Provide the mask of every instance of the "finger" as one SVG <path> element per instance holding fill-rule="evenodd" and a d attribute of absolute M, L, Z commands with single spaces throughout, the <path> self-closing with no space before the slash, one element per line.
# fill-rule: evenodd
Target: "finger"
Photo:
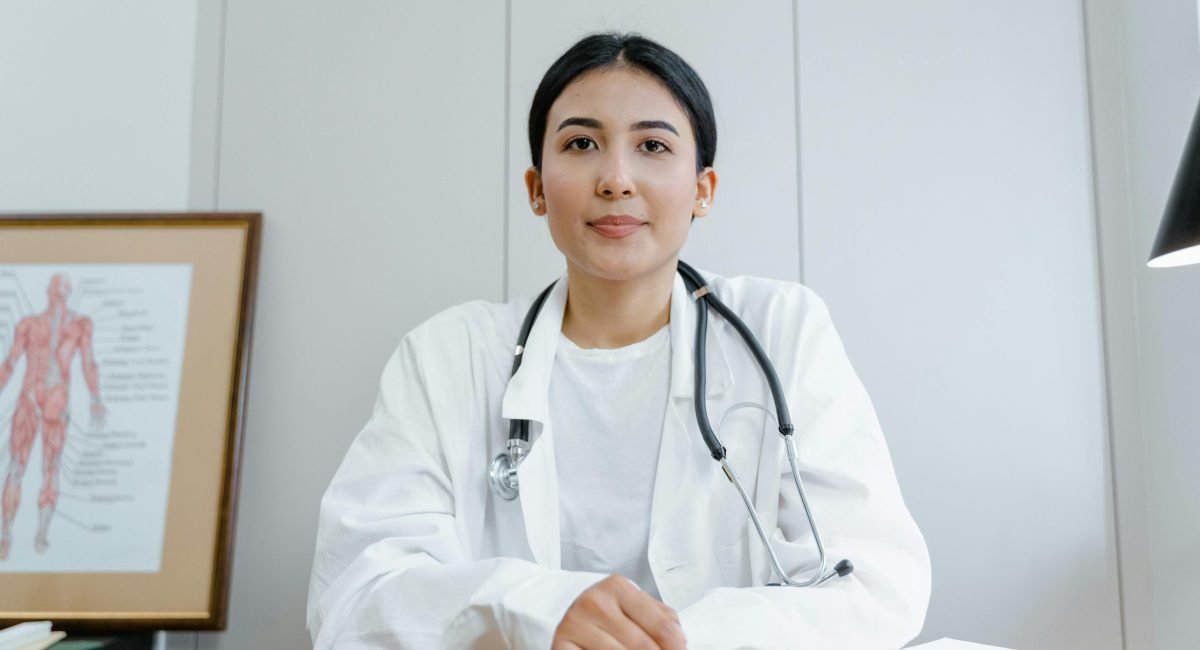
<path fill-rule="evenodd" d="M 564 648 L 579 648 L 585 650 L 624 650 L 622 644 L 611 634 L 600 626 L 606 623 L 592 619 L 587 620 L 577 620 L 559 628 L 556 632 L 553 649 Z"/>
<path fill-rule="evenodd" d="M 562 640 L 557 640 L 552 645 L 552 650 L 583 650 L 583 648 L 572 641 Z"/>
<path fill-rule="evenodd" d="M 659 650 L 663 647 L 633 620 L 622 611 L 614 611 L 610 617 L 598 623 L 604 631 L 615 639 L 621 648 L 629 650 Z"/>
<path fill-rule="evenodd" d="M 678 624 L 680 620 L 678 613 L 673 608 L 660 601 L 656 600 L 654 601 L 664 614 L 668 616 Z"/>
<path fill-rule="evenodd" d="M 610 631 L 594 624 L 590 624 L 578 632 L 578 636 L 574 640 L 582 648 L 589 650 L 626 650 L 627 646 L 621 643 Z"/>
<path fill-rule="evenodd" d="M 620 600 L 622 610 L 631 621 L 660 648 L 664 650 L 683 650 L 686 646 L 686 639 L 675 611 L 646 593 L 639 593 Z"/>
<path fill-rule="evenodd" d="M 604 597 L 590 602 L 590 615 L 586 622 L 598 628 L 606 635 L 614 639 L 619 647 L 629 650 L 658 649 L 658 644 L 633 620 L 623 611 L 621 603 L 623 598 L 641 596 L 642 592 L 634 583 L 620 576 L 616 576 L 605 582 Z"/>

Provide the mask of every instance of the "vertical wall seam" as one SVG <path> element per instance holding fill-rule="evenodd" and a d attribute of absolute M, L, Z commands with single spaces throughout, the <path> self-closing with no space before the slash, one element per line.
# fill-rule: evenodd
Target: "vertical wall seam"
<path fill-rule="evenodd" d="M 221 0 L 221 28 L 217 35 L 218 40 L 217 49 L 217 92 L 216 127 L 212 149 L 212 211 L 216 212 L 221 210 L 221 153 L 222 127 L 224 120 L 224 79 L 226 79 L 226 33 L 228 22 L 227 18 L 229 13 L 229 0 Z M 200 650 L 200 632 L 192 632 L 192 650 Z"/>
<path fill-rule="evenodd" d="M 505 0 L 505 21 L 504 98 L 503 114 L 504 118 L 504 158 L 502 167 L 503 171 L 503 203 L 502 274 L 502 296 L 504 303 L 510 299 L 510 274 L 509 269 L 510 251 L 509 247 L 510 233 L 510 180 L 511 146 L 511 0 Z"/>
<path fill-rule="evenodd" d="M 1108 466 L 1112 504 L 1113 538 L 1115 554 L 1120 636 L 1121 647 L 1128 650 L 1127 615 L 1125 593 L 1126 583 L 1121 539 L 1120 492 L 1118 485 L 1116 430 L 1113 405 L 1114 395 L 1112 380 L 1112 369 L 1110 337 L 1110 327 L 1107 319 L 1108 309 L 1107 288 L 1104 269 L 1104 243 L 1102 211 L 1100 192 L 1100 168 L 1097 141 L 1097 128 L 1094 109 L 1095 95 L 1088 14 L 1088 0 L 1080 0 L 1080 21 L 1083 50 L 1084 85 L 1086 96 L 1089 158 L 1090 162 L 1092 217 L 1095 230 L 1096 269 L 1102 358 L 1104 373 L 1104 393 L 1106 422 L 1105 431 L 1108 450 Z"/>
<path fill-rule="evenodd" d="M 804 233 L 802 177 L 801 126 L 800 57 L 798 19 L 798 0 L 792 0 L 792 27 L 794 72 L 793 77 L 795 128 L 795 150 L 796 166 L 795 170 L 796 196 L 797 244 L 798 279 L 802 284 L 805 280 L 804 261 Z"/>
<path fill-rule="evenodd" d="M 216 117 L 215 134 L 212 211 L 219 211 L 219 200 L 220 192 L 223 122 L 223 104 L 225 77 L 227 14 L 228 0 L 222 0 L 221 5 L 218 56 Z"/>
<path fill-rule="evenodd" d="M 221 0 L 220 7 L 218 58 L 217 73 L 215 123 L 213 169 L 212 211 L 217 212 L 220 208 L 220 190 L 223 126 L 223 106 L 226 64 L 226 43 L 228 0 Z M 192 650 L 200 650 L 200 632 L 192 632 Z"/>

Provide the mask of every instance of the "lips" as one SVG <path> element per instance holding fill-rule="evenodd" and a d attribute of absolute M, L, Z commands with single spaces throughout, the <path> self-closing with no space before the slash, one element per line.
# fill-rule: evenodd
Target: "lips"
<path fill-rule="evenodd" d="M 606 215 L 588 223 L 588 226 L 604 237 L 616 239 L 625 237 L 641 229 L 647 223 L 628 215 Z"/>

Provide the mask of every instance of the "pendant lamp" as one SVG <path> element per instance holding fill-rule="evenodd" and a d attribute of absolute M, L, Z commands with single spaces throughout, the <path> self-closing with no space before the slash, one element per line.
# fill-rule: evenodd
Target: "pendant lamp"
<path fill-rule="evenodd" d="M 1198 106 L 1162 221 L 1148 263 L 1150 267 L 1169 267 L 1200 263 L 1200 106 Z"/>

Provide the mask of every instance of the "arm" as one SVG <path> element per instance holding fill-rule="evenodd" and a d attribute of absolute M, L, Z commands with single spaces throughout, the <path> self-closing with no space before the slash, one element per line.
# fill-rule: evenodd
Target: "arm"
<path fill-rule="evenodd" d="M 106 410 L 101 401 L 98 365 L 95 360 L 92 342 L 93 328 L 92 320 L 87 317 L 80 317 L 78 325 L 80 329 L 80 348 L 83 373 L 91 396 L 91 415 L 93 426 L 99 427 L 103 425 L 106 414 Z"/>
<path fill-rule="evenodd" d="M 0 391 L 2 391 L 11 377 L 14 371 L 16 363 L 25 352 L 27 343 L 28 329 L 26 322 L 22 321 L 15 327 L 13 344 L 6 359 L 0 366 Z"/>
<path fill-rule="evenodd" d="M 426 376 L 419 362 L 419 351 L 409 335 L 384 370 L 379 398 L 369 422 L 354 442 L 322 500 L 314 565 L 310 583 L 307 624 L 316 648 L 407 647 L 549 647 L 555 629 L 574 599 L 603 575 L 550 570 L 527 561 L 509 558 L 473 559 L 459 535 L 452 474 L 438 434 L 438 419 L 433 411 Z"/>
<path fill-rule="evenodd" d="M 870 400 L 850 364 L 823 302 L 808 290 L 799 300 L 809 306 L 798 337 L 777 343 L 773 357 L 790 362 L 779 370 L 793 413 L 800 471 L 832 566 L 844 557 L 855 563 L 854 573 L 817 587 L 715 588 L 680 613 L 691 647 L 820 648 L 893 649 L 902 647 L 922 629 L 930 592 L 930 571 L 927 547 L 901 497 L 885 441 Z M 771 539 L 783 567 L 793 575 L 807 577 L 816 565 L 816 550 L 785 458 L 781 464 L 778 527 Z M 763 567 L 766 562 L 756 533 L 749 540 Z"/>
<path fill-rule="evenodd" d="M 95 360 L 92 342 L 93 336 L 93 324 L 91 319 L 87 317 L 80 317 L 78 324 L 80 328 L 80 347 L 82 367 L 86 382 L 94 404 L 100 401 L 100 391 L 98 366 Z"/>

